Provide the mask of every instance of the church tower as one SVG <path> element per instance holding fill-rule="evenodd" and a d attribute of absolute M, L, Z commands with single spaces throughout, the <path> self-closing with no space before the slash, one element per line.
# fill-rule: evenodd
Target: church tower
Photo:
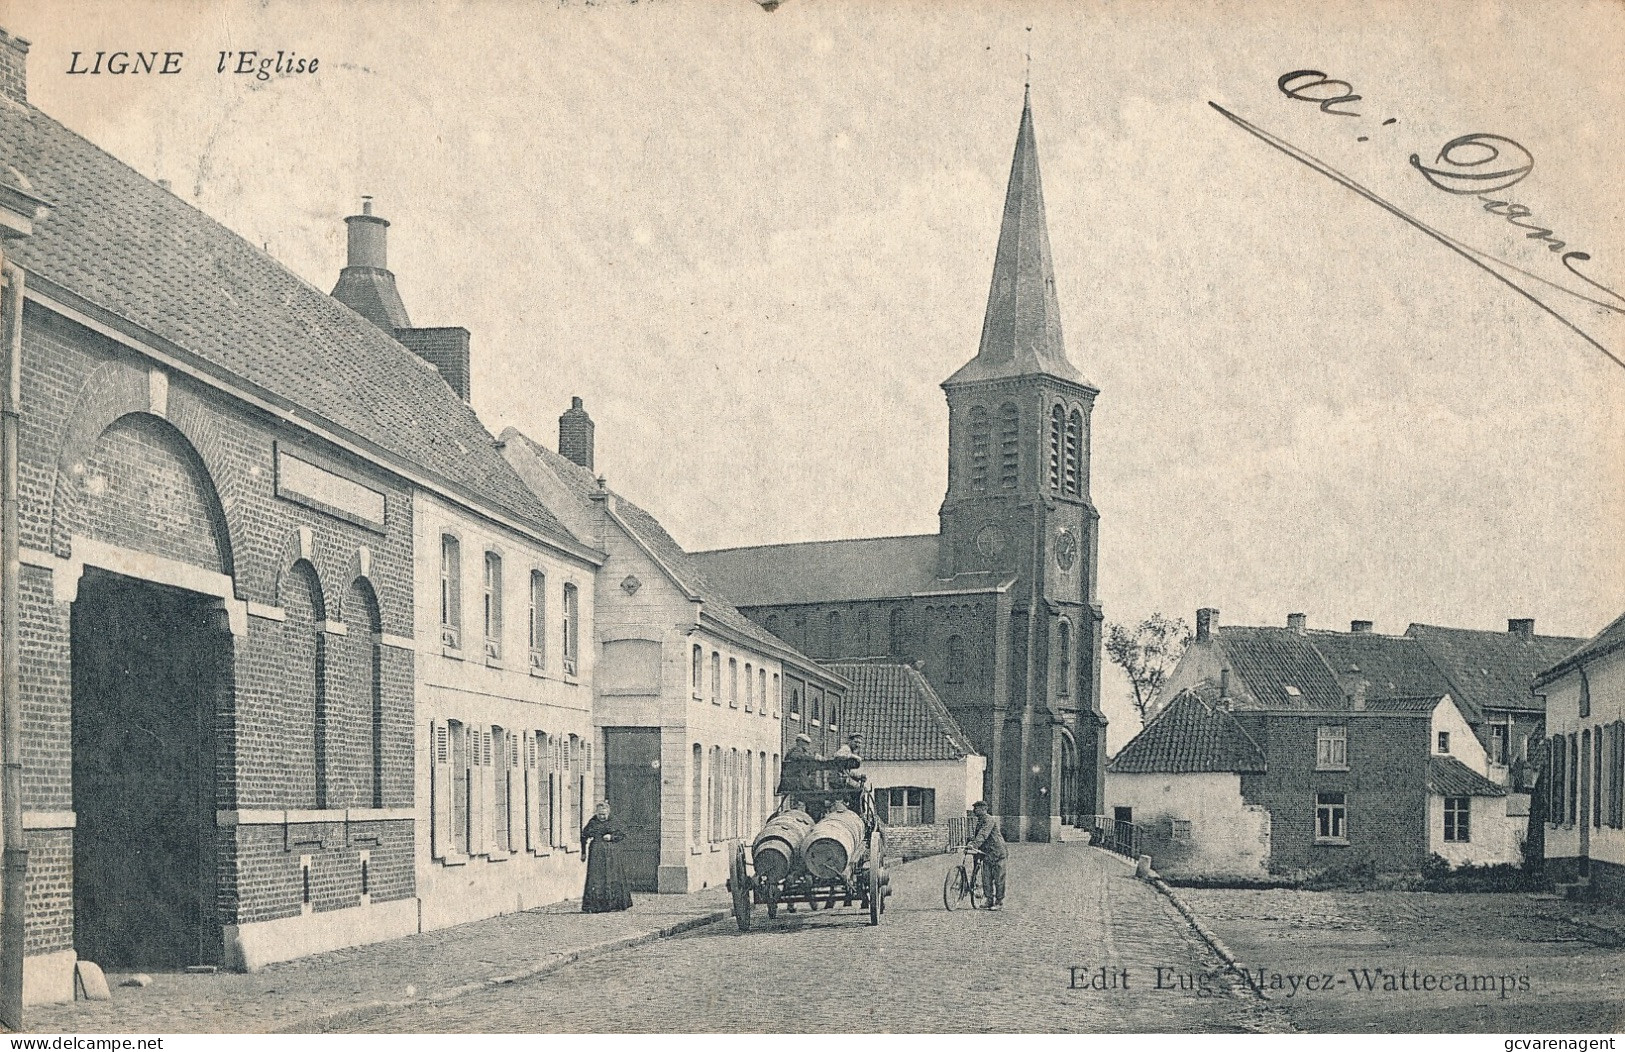
<path fill-rule="evenodd" d="M 943 383 L 950 411 L 949 487 L 940 510 L 939 579 L 990 573 L 1008 583 L 997 649 L 1003 655 L 987 705 L 988 796 L 1013 836 L 1041 840 L 1057 836 L 1061 827 L 1100 812 L 1106 724 L 1100 710 L 1101 613 L 1096 596 L 1097 513 L 1090 498 L 1090 418 L 1098 390 L 1071 364 L 1064 346 L 1028 91 L 1021 116 L 978 354 Z"/>

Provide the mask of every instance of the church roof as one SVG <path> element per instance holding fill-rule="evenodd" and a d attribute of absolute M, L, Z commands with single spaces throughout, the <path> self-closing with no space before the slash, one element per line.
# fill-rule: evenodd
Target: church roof
<path fill-rule="evenodd" d="M 977 356 L 950 377 L 945 386 L 1044 373 L 1088 386 L 1088 382 L 1067 358 L 1063 340 L 1029 96 L 1024 102 L 1007 191 L 988 302 Z"/>
<path fill-rule="evenodd" d="M 864 735 L 862 754 L 865 760 L 888 761 L 955 760 L 977 753 L 975 748 L 921 672 L 912 666 L 896 661 L 829 662 L 824 666 L 852 683 L 843 709 L 845 732 Z"/>
<path fill-rule="evenodd" d="M 737 604 L 746 607 L 906 597 L 936 585 L 937 535 L 912 536 L 807 542 L 694 552 L 693 559 L 719 590 Z"/>
<path fill-rule="evenodd" d="M 1110 761 L 1108 771 L 1123 774 L 1152 773 L 1212 773 L 1216 772 L 1261 773 L 1266 772 L 1266 760 L 1258 745 L 1232 715 L 1219 705 L 1203 699 L 1197 692 L 1186 690 L 1178 695 Z"/>

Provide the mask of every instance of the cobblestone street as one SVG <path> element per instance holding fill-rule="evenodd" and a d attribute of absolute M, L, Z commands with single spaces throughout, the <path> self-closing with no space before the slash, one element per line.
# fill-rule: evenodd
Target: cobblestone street
<path fill-rule="evenodd" d="M 1190 931 L 1184 919 L 1121 859 L 1079 844 L 1013 846 L 1005 912 L 944 911 L 939 893 L 950 856 L 915 862 L 894 872 L 894 896 L 881 927 L 871 929 L 860 911 L 785 915 L 743 935 L 729 922 L 578 964 L 546 976 L 437 1004 L 413 1006 L 376 1018 L 360 1029 L 379 1032 L 637 1031 L 1264 1031 L 1284 1029 L 1284 1020 L 1247 991 L 1233 989 L 1217 958 Z M 1071 989 L 1074 965 L 1080 976 L 1129 973 L 1129 989 Z M 1155 990 L 1158 966 L 1171 989 Z"/>

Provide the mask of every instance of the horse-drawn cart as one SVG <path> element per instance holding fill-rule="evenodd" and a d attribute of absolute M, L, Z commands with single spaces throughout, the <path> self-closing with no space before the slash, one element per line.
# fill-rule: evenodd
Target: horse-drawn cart
<path fill-rule="evenodd" d="M 797 780 L 789 769 L 779 788 L 780 804 L 748 849 L 741 843 L 734 848 L 728 885 L 739 930 L 751 931 L 755 906 L 764 905 L 769 919 L 776 918 L 781 907 L 792 913 L 802 904 L 813 910 L 858 906 L 868 910 L 870 925 L 879 925 L 890 890 L 884 856 L 884 830 L 875 808 L 872 789 L 830 761 L 808 761 L 806 776 Z"/>

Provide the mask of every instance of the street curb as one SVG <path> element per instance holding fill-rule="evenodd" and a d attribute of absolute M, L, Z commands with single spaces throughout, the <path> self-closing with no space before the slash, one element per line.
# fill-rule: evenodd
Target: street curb
<path fill-rule="evenodd" d="M 1268 1002 L 1269 998 L 1253 977 L 1219 936 L 1211 930 L 1162 878 L 1153 872 L 1147 881 L 1169 900 L 1195 931 L 1224 962 L 1231 971 L 1239 976 L 1250 990 L 1260 999 Z"/>
<path fill-rule="evenodd" d="M 277 1029 L 273 1033 L 320 1033 L 356 1026 L 393 1011 L 428 1004 L 442 1004 L 480 991 L 531 979 L 597 956 L 643 945 L 728 919 L 732 915 L 730 910 L 718 910 L 695 916 L 653 931 L 638 933 L 594 944 L 562 954 L 535 966 L 513 973 L 475 981 L 408 999 L 374 1001 L 318 1014 Z"/>

